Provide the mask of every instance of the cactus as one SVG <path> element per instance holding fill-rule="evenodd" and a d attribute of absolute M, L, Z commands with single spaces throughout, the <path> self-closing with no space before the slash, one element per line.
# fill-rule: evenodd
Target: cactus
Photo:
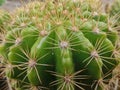
<path fill-rule="evenodd" d="M 115 29 L 114 25 L 109 23 L 111 19 L 109 19 L 109 15 L 102 13 L 97 3 L 90 2 L 90 0 L 81 1 L 77 0 L 62 0 L 56 1 L 49 1 L 41 2 L 35 1 L 28 4 L 20 8 L 15 12 L 11 14 L 7 22 L 7 26 L 4 26 L 5 32 L 5 38 L 1 39 L 4 41 L 0 45 L 0 53 L 3 59 L 3 63 L 5 67 L 4 72 L 12 88 L 16 90 L 104 90 L 108 88 L 109 82 L 112 77 L 112 73 L 114 69 L 119 63 L 119 40 L 118 33 Z"/>
<path fill-rule="evenodd" d="M 114 1 L 111 6 L 111 14 L 114 15 L 117 13 L 120 13 L 120 7 L 119 9 L 120 5 L 120 1 L 118 0 L 114 0 Z"/>
<path fill-rule="evenodd" d="M 0 10 L 0 45 L 3 41 L 3 39 L 5 36 L 6 30 L 5 32 L 5 27 L 8 22 L 7 22 L 9 18 L 9 16 L 8 12 L 4 11 L 5 10 Z M 8 85 L 7 79 L 4 74 L 6 73 L 3 73 L 5 68 L 3 64 L 2 65 L 3 59 L 0 55 L 0 90 L 9 90 L 9 86 Z"/>
<path fill-rule="evenodd" d="M 107 5 L 109 6 L 108 11 L 108 12 L 110 15 L 111 16 L 116 19 L 115 21 L 117 26 L 118 24 L 119 27 L 120 22 L 120 0 L 114 0 L 114 1 L 111 5 Z M 119 31 L 120 29 L 118 26 Z"/>

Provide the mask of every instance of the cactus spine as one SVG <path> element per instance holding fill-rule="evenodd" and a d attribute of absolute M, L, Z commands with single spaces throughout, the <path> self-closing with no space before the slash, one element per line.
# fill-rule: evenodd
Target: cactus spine
<path fill-rule="evenodd" d="M 6 32 L 4 40 L 0 46 L 0 53 L 3 58 L 3 62 L 5 65 L 5 70 L 6 77 L 10 80 L 12 88 L 16 90 L 75 90 L 105 90 L 109 81 L 112 77 L 112 72 L 114 68 L 118 65 L 119 61 L 119 56 L 118 58 L 119 53 L 117 48 L 119 48 L 119 42 L 118 31 L 114 30 L 115 26 L 108 23 L 110 20 L 108 15 L 104 13 L 100 13 L 100 9 L 92 4 L 89 0 L 87 1 L 82 1 L 76 0 L 72 1 L 66 0 L 58 0 L 60 1 L 33 2 L 21 8 L 17 11 L 13 13 L 8 21 L 7 25 L 5 28 Z"/>
<path fill-rule="evenodd" d="M 111 13 L 115 15 L 116 13 L 120 13 L 120 7 L 119 9 L 120 5 L 120 1 L 118 0 L 114 0 L 113 4 L 111 6 Z"/>
<path fill-rule="evenodd" d="M 110 12 L 108 12 L 112 17 L 116 19 L 114 22 L 116 22 L 116 26 L 117 24 L 119 27 L 120 21 L 120 1 L 118 0 L 114 0 L 114 2 L 110 5 L 109 6 L 109 10 L 108 11 Z M 119 31 L 120 29 L 118 26 Z"/>

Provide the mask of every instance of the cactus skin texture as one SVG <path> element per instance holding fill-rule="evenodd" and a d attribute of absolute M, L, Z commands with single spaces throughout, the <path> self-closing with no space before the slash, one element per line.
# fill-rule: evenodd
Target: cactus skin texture
<path fill-rule="evenodd" d="M 59 1 L 33 2 L 19 9 L 11 15 L 5 28 L 6 32 L 4 40 L 0 46 L 0 53 L 4 60 L 3 63 L 6 67 L 4 71 L 7 77 L 11 83 L 11 87 L 17 90 L 107 90 L 108 85 L 109 81 L 112 77 L 112 73 L 114 69 L 119 63 L 119 50 L 118 52 L 119 44 L 119 40 L 118 33 L 115 29 L 114 25 L 109 24 L 110 20 L 108 15 L 104 13 L 101 13 L 98 7 L 95 8 L 89 1 L 85 1 L 73 0 L 75 1 L 68 0 L 64 1 L 64 0 Z"/>

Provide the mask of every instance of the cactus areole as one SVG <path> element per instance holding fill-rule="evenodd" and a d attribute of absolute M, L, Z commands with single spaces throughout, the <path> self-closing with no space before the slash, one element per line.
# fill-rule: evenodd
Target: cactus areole
<path fill-rule="evenodd" d="M 118 65 L 119 61 L 119 53 L 113 53 L 118 51 L 119 45 L 118 46 L 119 41 L 118 32 L 114 29 L 115 25 L 109 25 L 109 15 L 100 12 L 98 7 L 96 8 L 86 0 L 84 1 L 74 0 L 60 0 L 58 1 L 53 1 L 39 2 L 35 1 L 28 4 L 20 8 L 9 17 L 9 23 L 6 24 L 5 30 L 6 30 L 5 34 L 4 43 L 0 43 L 0 53 L 4 60 L 3 61 L 6 67 L 4 71 L 5 71 L 6 76 L 11 83 L 11 87 L 17 90 L 105 90 L 106 86 L 109 82 L 112 77 L 112 72 L 114 68 Z"/>

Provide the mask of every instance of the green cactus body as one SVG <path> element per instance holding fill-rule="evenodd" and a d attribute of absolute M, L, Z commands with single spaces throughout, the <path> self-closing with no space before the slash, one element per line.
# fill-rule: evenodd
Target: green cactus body
<path fill-rule="evenodd" d="M 16 90 L 105 90 L 105 86 L 110 82 L 104 83 L 106 79 L 112 79 L 112 72 L 114 68 L 118 65 L 119 61 L 117 55 L 113 52 L 116 51 L 116 46 L 119 42 L 118 32 L 114 30 L 108 26 L 108 19 L 109 19 L 108 15 L 103 13 L 99 14 L 91 6 L 91 4 L 87 1 L 69 1 L 59 0 L 61 1 L 48 2 L 50 1 L 43 2 L 39 2 L 35 1 L 19 9 L 15 12 L 14 18 L 10 17 L 8 25 L 5 29 L 6 29 L 5 40 L 0 46 L 0 55 L 8 59 L 4 61 L 7 69 L 5 69 L 6 75 L 10 80 L 17 81 L 17 84 L 11 85 Z M 106 76 L 107 72 L 110 74 Z M 11 82 L 12 84 L 15 82 Z"/>

